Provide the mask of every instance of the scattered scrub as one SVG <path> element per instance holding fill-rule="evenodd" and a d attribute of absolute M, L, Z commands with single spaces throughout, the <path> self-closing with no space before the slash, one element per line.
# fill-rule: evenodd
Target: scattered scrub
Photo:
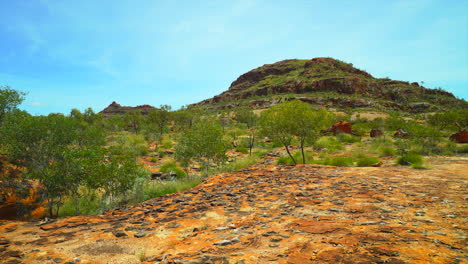
<path fill-rule="evenodd" d="M 408 153 L 401 156 L 397 159 L 397 164 L 407 166 L 422 166 L 424 161 L 423 157 L 420 155 L 416 153 Z"/>

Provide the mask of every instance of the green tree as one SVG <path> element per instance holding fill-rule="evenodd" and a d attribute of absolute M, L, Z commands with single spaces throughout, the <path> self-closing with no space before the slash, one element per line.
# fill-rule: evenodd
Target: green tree
<path fill-rule="evenodd" d="M 235 113 L 235 118 L 238 122 L 246 124 L 248 129 L 249 129 L 254 126 L 257 123 L 258 117 L 251 109 L 247 108 L 239 108 Z"/>
<path fill-rule="evenodd" d="M 209 175 L 209 169 L 212 163 L 215 163 L 226 159 L 225 153 L 227 149 L 227 145 L 223 138 L 223 134 L 222 129 L 218 123 L 210 122 L 200 122 L 195 124 L 192 128 L 185 131 L 180 137 L 175 150 L 176 157 L 188 164 L 193 159 L 204 163 L 206 171 L 206 175 Z"/>
<path fill-rule="evenodd" d="M 171 109 L 172 109 L 170 105 L 161 105 L 159 109 L 154 109 L 150 111 L 149 110 L 147 117 L 148 125 L 151 131 L 155 131 L 157 136 L 157 139 L 160 140 L 171 118 Z"/>
<path fill-rule="evenodd" d="M 137 110 L 133 110 L 125 114 L 124 117 L 125 124 L 135 133 L 137 134 L 141 131 L 141 127 L 143 122 L 143 117 L 141 112 Z"/>
<path fill-rule="evenodd" d="M 105 195 L 111 195 L 117 193 L 122 193 L 126 190 L 130 189 L 136 178 L 141 176 L 141 170 L 137 170 L 138 166 L 136 160 L 123 156 L 112 155 L 107 148 L 103 148 L 103 135 L 85 127 L 74 118 L 58 114 L 52 114 L 48 116 L 23 116 L 15 120 L 9 120 L 8 126 L 2 128 L 2 134 L 6 139 L 5 148 L 8 156 L 14 163 L 23 168 L 25 177 L 38 180 L 45 189 L 45 198 L 48 203 L 50 216 L 56 216 L 65 196 L 70 196 L 76 199 L 80 195 L 79 191 L 80 185 L 89 188 L 105 190 Z"/>
<path fill-rule="evenodd" d="M 312 142 L 318 137 L 320 130 L 327 127 L 331 122 L 331 114 L 324 109 L 320 109 L 315 112 L 310 105 L 298 100 L 278 104 L 263 112 L 262 113 L 259 122 L 261 133 L 281 143 L 285 147 L 286 151 L 294 163 L 297 164 L 296 160 L 290 152 L 289 146 L 294 138 L 298 139 L 301 150 L 302 158 L 302 162 L 305 163 L 306 159 L 304 151 L 305 144 Z"/>
<path fill-rule="evenodd" d="M 9 86 L 2 86 L 4 87 L 0 87 L 0 125 L 2 124 L 3 118 L 4 120 L 6 114 L 12 111 L 17 108 L 18 105 L 22 103 L 26 94 L 23 92 L 11 89 Z"/>

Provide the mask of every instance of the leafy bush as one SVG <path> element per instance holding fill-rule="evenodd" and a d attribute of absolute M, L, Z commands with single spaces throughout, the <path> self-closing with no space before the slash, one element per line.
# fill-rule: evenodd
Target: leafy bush
<path fill-rule="evenodd" d="M 392 146 L 388 145 L 384 145 L 377 148 L 377 150 L 378 152 L 380 157 L 388 157 L 395 156 L 397 154 L 397 150 Z"/>
<path fill-rule="evenodd" d="M 188 178 L 178 179 L 172 181 L 154 182 L 144 185 L 143 190 L 144 195 L 143 198 L 140 202 L 146 200 L 164 195 L 177 192 L 183 191 L 192 188 L 200 183 L 200 178 L 196 177 L 195 178 L 189 177 Z"/>
<path fill-rule="evenodd" d="M 397 159 L 397 164 L 398 164 L 406 166 L 412 165 L 417 166 L 422 166 L 423 162 L 424 161 L 422 156 L 418 154 L 414 153 L 408 153 L 401 156 Z"/>
<path fill-rule="evenodd" d="M 326 165 L 335 166 L 346 167 L 353 166 L 353 162 L 352 158 L 346 157 L 336 157 L 332 158 L 326 158 L 325 160 L 316 162 L 317 163 Z"/>
<path fill-rule="evenodd" d="M 175 173 L 177 176 L 179 178 L 187 176 L 185 172 L 180 168 L 176 165 L 175 161 L 169 161 L 165 163 L 160 167 L 159 171 L 165 173 Z"/>
<path fill-rule="evenodd" d="M 215 173 L 226 172 L 233 172 L 259 162 L 259 158 L 260 156 L 255 153 L 253 154 L 255 155 L 244 157 L 246 158 L 236 159 L 236 160 L 232 162 L 226 163 L 218 168 L 214 171 Z"/>
<path fill-rule="evenodd" d="M 342 133 L 341 133 L 336 136 L 336 137 L 340 142 L 345 143 L 352 143 L 359 142 L 361 141 L 359 137 L 351 135 L 352 134 Z"/>
<path fill-rule="evenodd" d="M 463 145 L 459 147 L 457 149 L 458 154 L 459 153 L 468 153 L 468 145 Z"/>
<path fill-rule="evenodd" d="M 114 154 L 134 157 L 146 155 L 148 152 L 148 145 L 146 141 L 143 136 L 131 134 L 125 132 L 123 133 L 119 133 L 113 136 L 111 144 L 111 149 Z"/>
<path fill-rule="evenodd" d="M 249 149 L 245 147 L 241 146 L 239 146 L 235 148 L 235 151 L 238 152 L 245 154 L 248 154 L 249 153 Z"/>
<path fill-rule="evenodd" d="M 380 162 L 380 159 L 372 157 L 362 157 L 357 160 L 357 166 L 360 167 L 368 167 L 374 164 L 376 164 Z"/>

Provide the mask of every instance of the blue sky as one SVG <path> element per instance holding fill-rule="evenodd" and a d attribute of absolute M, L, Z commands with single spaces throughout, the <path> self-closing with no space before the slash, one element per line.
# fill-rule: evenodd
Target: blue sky
<path fill-rule="evenodd" d="M 0 0 L 0 85 L 8 85 L 15 89 L 28 92 L 27 99 L 20 107 L 34 114 L 46 114 L 52 112 L 68 113 L 72 108 L 83 109 L 90 106 L 98 112 L 113 101 L 126 105 L 149 104 L 153 105 L 170 104 L 175 108 L 211 97 L 224 91 L 239 75 L 264 64 L 292 58 L 305 59 L 316 57 L 332 57 L 349 62 L 375 76 L 408 81 L 423 81 L 428 88 L 442 87 L 460 98 L 468 99 L 468 0 L 339 1 L 225 0 L 221 1 L 209 0 L 131 0 L 69 0 Z"/>

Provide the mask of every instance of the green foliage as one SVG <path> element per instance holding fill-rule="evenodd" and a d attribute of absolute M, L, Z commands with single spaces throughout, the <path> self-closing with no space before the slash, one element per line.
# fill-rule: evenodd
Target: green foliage
<path fill-rule="evenodd" d="M 422 156 L 418 154 L 414 153 L 408 153 L 401 156 L 397 159 L 397 164 L 403 165 L 406 166 L 412 165 L 419 166 L 423 164 L 424 160 Z"/>
<path fill-rule="evenodd" d="M 111 138 L 110 146 L 109 148 L 114 155 L 119 155 L 131 157 L 137 157 L 142 156 L 148 154 L 149 150 L 148 149 L 148 145 L 145 139 L 142 135 L 137 135 L 126 132 L 122 132 L 114 134 Z"/>
<path fill-rule="evenodd" d="M 142 201 L 153 198 L 172 193 L 183 191 L 192 188 L 200 183 L 201 179 L 197 177 L 189 177 L 187 178 L 177 179 L 170 181 L 154 181 L 148 184 L 144 185 L 144 191 L 143 189 L 144 196 Z"/>
<path fill-rule="evenodd" d="M 148 112 L 146 119 L 146 125 L 147 129 L 155 138 L 155 140 L 159 140 L 162 136 L 166 129 L 171 118 L 171 106 L 167 105 L 161 105 L 159 109 L 154 109 Z"/>
<path fill-rule="evenodd" d="M 464 144 L 466 145 L 461 145 L 461 146 L 457 148 L 457 152 L 460 153 L 468 153 L 468 145 Z"/>
<path fill-rule="evenodd" d="M 142 114 L 139 110 L 132 110 L 134 111 L 127 112 L 123 117 L 123 121 L 127 128 L 131 131 L 137 134 L 141 131 L 143 125 L 144 119 L 143 115 Z"/>
<path fill-rule="evenodd" d="M 326 149 L 326 152 L 331 153 L 336 152 L 342 150 L 344 150 L 344 146 L 338 141 L 336 137 L 328 136 L 327 136 L 319 138 L 315 143 L 314 146 L 317 149 Z"/>
<path fill-rule="evenodd" d="M 371 143 L 370 150 L 378 154 L 379 157 L 389 157 L 397 155 L 397 151 L 393 143 L 393 142 L 383 138 L 373 138 Z"/>
<path fill-rule="evenodd" d="M 258 119 L 258 117 L 251 109 L 247 108 L 238 108 L 235 113 L 235 118 L 238 122 L 246 124 L 249 129 L 255 125 Z"/>
<path fill-rule="evenodd" d="M 215 170 L 215 173 L 226 172 L 233 172 L 239 170 L 248 166 L 259 162 L 260 161 L 259 157 L 260 157 L 258 153 L 255 153 L 257 154 L 234 160 L 236 161 L 229 162 L 224 164 Z"/>
<path fill-rule="evenodd" d="M 442 112 L 436 113 L 428 117 L 428 123 L 439 128 L 445 129 L 456 130 L 468 127 L 468 109 L 463 109 L 461 110 L 456 110 L 448 112 Z"/>
<path fill-rule="evenodd" d="M 274 141 L 281 142 L 289 155 L 296 165 L 297 161 L 291 154 L 288 147 L 295 137 L 299 142 L 302 153 L 306 142 L 310 143 L 315 141 L 318 137 L 321 130 L 327 127 L 331 122 L 331 113 L 322 108 L 314 111 L 309 104 L 303 102 L 298 100 L 293 100 L 293 101 L 277 104 L 262 113 L 259 121 L 261 133 L 273 139 Z M 302 162 L 306 164 L 306 158 L 304 154 L 302 156 Z"/>
<path fill-rule="evenodd" d="M 336 157 L 332 158 L 326 158 L 325 160 L 317 162 L 318 163 L 320 163 L 326 165 L 334 166 L 347 167 L 353 166 L 354 162 L 353 162 L 352 158 L 348 157 Z"/>
<path fill-rule="evenodd" d="M 245 154 L 248 154 L 249 153 L 249 149 L 245 147 L 241 146 L 239 146 L 235 148 L 235 151 L 238 152 Z"/>
<path fill-rule="evenodd" d="M 178 167 L 175 161 L 167 161 L 169 162 L 165 162 L 159 169 L 160 172 L 167 173 L 175 173 L 177 176 L 179 178 L 187 176 L 187 175 L 182 169 Z"/>
<path fill-rule="evenodd" d="M 294 162 L 291 157 L 287 156 L 280 156 L 277 161 L 277 164 L 294 164 Z M 307 163 L 314 163 L 313 158 L 313 154 L 309 152 L 305 152 Z M 301 158 L 302 156 L 301 152 L 300 151 L 296 151 L 293 155 L 293 157 L 297 160 Z"/>
<path fill-rule="evenodd" d="M 18 105 L 20 105 L 23 101 L 26 94 L 22 92 L 12 89 L 8 86 L 0 86 L 0 125 L 2 125 L 3 120 L 8 113 L 11 112 L 16 109 Z"/>
<path fill-rule="evenodd" d="M 380 159 L 372 157 L 362 157 L 357 159 L 356 166 L 361 167 L 368 167 L 372 165 L 376 164 L 380 162 Z"/>
<path fill-rule="evenodd" d="M 187 163 L 193 159 L 204 162 L 207 176 L 209 173 L 210 163 L 213 162 L 217 163 L 226 159 L 225 153 L 227 149 L 227 144 L 223 139 L 223 132 L 219 124 L 212 122 L 196 123 L 191 129 L 186 130 L 180 137 L 178 143 L 175 148 L 175 153 L 177 158 Z"/>
<path fill-rule="evenodd" d="M 50 216 L 57 215 L 58 210 L 62 204 L 63 198 L 67 196 L 73 197 L 78 204 L 81 194 L 80 187 L 84 186 L 93 190 L 102 189 L 109 198 L 117 193 L 122 193 L 132 188 L 135 179 L 144 173 L 134 159 L 112 155 L 108 150 L 102 147 L 104 141 L 101 133 L 96 133 L 95 127 L 84 125 L 76 117 L 68 117 L 58 114 L 52 114 L 48 116 L 23 116 L 17 120 L 11 121 L 7 127 L 2 128 L 1 135 L 6 140 L 5 148 L 9 157 L 16 164 L 24 168 L 24 176 L 29 178 L 38 180 L 45 188 L 45 198 L 48 202 Z M 79 206 L 76 204 L 76 213 L 79 214 Z"/>
<path fill-rule="evenodd" d="M 336 136 L 336 137 L 340 142 L 345 143 L 353 143 L 360 142 L 361 140 L 359 137 L 355 136 L 345 133 L 341 133 Z"/>

